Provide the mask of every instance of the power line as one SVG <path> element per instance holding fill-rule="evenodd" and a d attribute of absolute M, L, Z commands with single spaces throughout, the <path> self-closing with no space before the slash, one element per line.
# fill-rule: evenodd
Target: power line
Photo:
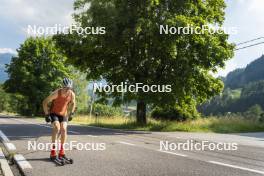
<path fill-rule="evenodd" d="M 257 38 L 243 42 L 236 44 L 236 46 L 237 46 L 248 43 L 258 40 L 263 39 L 264 37 L 259 37 Z"/>
<path fill-rule="evenodd" d="M 258 43 L 250 45 L 243 47 L 235 49 L 235 50 L 239 50 L 251 47 L 256 46 L 262 44 L 264 44 L 264 42 L 259 42 L 261 43 Z"/>

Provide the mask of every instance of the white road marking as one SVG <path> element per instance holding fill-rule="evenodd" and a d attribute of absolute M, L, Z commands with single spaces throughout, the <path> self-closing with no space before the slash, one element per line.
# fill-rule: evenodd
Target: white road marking
<path fill-rule="evenodd" d="M 73 134 L 82 134 L 79 132 L 77 132 L 69 130 L 67 131 Z"/>
<path fill-rule="evenodd" d="M 4 144 L 8 151 L 15 151 L 16 149 L 15 145 L 11 143 L 10 142 L 10 141 L 6 135 L 0 130 L 0 136 L 2 140 L 3 144 Z"/>
<path fill-rule="evenodd" d="M 14 159 L 17 163 L 19 167 L 23 170 L 23 169 L 27 169 L 32 168 L 32 167 L 28 161 L 26 161 L 26 159 L 22 156 L 24 155 L 17 154 L 15 156 L 14 154 Z M 17 149 L 16 148 L 14 144 L 12 143 L 10 143 L 10 141 L 4 133 L 0 130 L 0 136 L 2 139 L 4 144 L 8 151 L 12 151 Z"/>
<path fill-rule="evenodd" d="M 94 138 L 99 136 L 91 135 L 85 135 L 89 137 L 94 137 Z"/>
<path fill-rule="evenodd" d="M 170 154 L 184 157 L 186 157 L 188 156 L 183 154 L 177 153 L 176 153 L 168 151 L 157 150 L 157 151 Z"/>
<path fill-rule="evenodd" d="M 9 143 L 4 143 L 4 144 L 8 151 L 15 151 L 16 149 L 15 145 L 13 143 L 7 142 Z"/>
<path fill-rule="evenodd" d="M 1 137 L 3 142 L 9 142 L 9 140 L 5 134 L 0 130 L 0 137 Z"/>
<path fill-rule="evenodd" d="M 215 161 L 209 161 L 209 163 L 215 164 L 228 167 L 234 168 L 247 171 L 256 173 L 261 174 L 263 174 L 264 176 L 264 171 L 263 171 L 252 169 L 247 168 L 239 166 L 227 164 Z"/>
<path fill-rule="evenodd" d="M 3 153 L 1 147 L 0 149 L 0 163 L 2 171 L 4 175 L 5 176 L 13 176 L 13 174 L 7 161 Z"/>
<path fill-rule="evenodd" d="M 22 138 L 35 138 L 35 136 L 15 136 L 9 135 L 6 137 L 10 138 L 19 138 L 17 137 Z M 11 140 L 12 140 L 13 139 L 11 139 Z"/>
<path fill-rule="evenodd" d="M 13 120 L 22 122 L 31 124 L 44 127 L 49 128 L 53 128 L 50 126 L 46 125 L 38 124 L 28 121 L 14 118 L 9 118 Z"/>
<path fill-rule="evenodd" d="M 53 129 L 51 128 L 53 127 L 46 125 L 38 124 L 28 121 L 19 119 L 11 118 L 11 119 L 22 122 L 31 124 L 44 127 L 49 128 Z M 69 130 L 67 131 L 73 134 L 78 134 L 78 135 L 82 133 L 74 131 L 71 130 Z M 88 135 L 88 136 L 93 137 L 98 137 L 93 135 Z"/>
<path fill-rule="evenodd" d="M 120 141 L 118 143 L 132 146 L 134 146 L 136 145 L 131 143 Z"/>
<path fill-rule="evenodd" d="M 20 168 L 20 169 L 24 170 L 25 169 L 32 169 L 32 167 L 28 161 L 23 157 L 24 156 L 20 154 L 16 154 L 15 156 L 14 154 L 14 159 L 17 163 Z"/>
<path fill-rule="evenodd" d="M 93 128 L 102 129 L 114 131 L 122 131 L 119 129 L 114 129 L 102 127 L 93 126 L 87 125 L 88 127 Z"/>

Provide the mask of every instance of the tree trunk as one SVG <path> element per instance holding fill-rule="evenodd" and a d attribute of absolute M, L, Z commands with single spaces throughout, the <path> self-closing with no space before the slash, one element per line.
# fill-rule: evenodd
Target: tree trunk
<path fill-rule="evenodd" d="M 138 100 L 137 103 L 137 123 L 141 125 L 145 125 L 147 124 L 146 113 L 146 103 L 144 101 Z"/>

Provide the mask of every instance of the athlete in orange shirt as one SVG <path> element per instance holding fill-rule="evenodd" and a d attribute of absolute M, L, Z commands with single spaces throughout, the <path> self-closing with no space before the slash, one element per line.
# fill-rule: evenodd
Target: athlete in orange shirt
<path fill-rule="evenodd" d="M 67 122 L 71 120 L 75 110 L 76 109 L 75 94 L 72 90 L 73 83 L 71 79 L 65 78 L 64 77 L 63 82 L 63 88 L 58 89 L 55 91 L 50 95 L 43 101 L 43 106 L 44 112 L 46 116 L 46 122 L 50 122 L 51 121 L 53 127 L 52 132 L 52 143 L 53 145 L 51 150 L 50 157 L 52 159 L 56 159 L 57 155 L 56 156 L 55 144 L 57 136 L 60 131 L 61 137 L 61 142 L 59 154 L 59 158 L 66 158 L 63 145 L 65 143 L 67 135 Z M 50 102 L 51 104 L 51 108 L 47 107 Z M 68 115 L 68 108 L 71 107 L 71 109 Z"/>

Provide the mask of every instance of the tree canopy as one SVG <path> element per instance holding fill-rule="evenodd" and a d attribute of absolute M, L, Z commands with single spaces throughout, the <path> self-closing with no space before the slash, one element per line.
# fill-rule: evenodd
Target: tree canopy
<path fill-rule="evenodd" d="M 24 107 L 24 114 L 30 115 L 35 114 L 40 114 L 42 111 L 41 105 L 44 98 L 53 91 L 60 86 L 62 81 L 63 77 L 69 76 L 70 71 L 65 62 L 66 58 L 56 48 L 53 41 L 48 38 L 28 38 L 20 47 L 18 50 L 18 56 L 12 58 L 11 63 L 7 65 L 7 71 L 9 78 L 4 84 L 5 89 L 9 92 L 18 94 L 23 96 L 25 102 Z"/>
<path fill-rule="evenodd" d="M 59 35 L 55 37 L 58 45 L 62 48 L 69 58 L 71 63 L 87 73 L 90 78 L 97 79 L 102 77 L 110 84 L 120 84 L 120 82 L 127 82 L 130 84 L 141 83 L 149 85 L 172 85 L 172 92 L 168 93 L 154 93 L 148 92 L 126 93 L 123 98 L 137 100 L 137 121 L 142 124 L 146 123 L 146 104 L 162 107 L 181 107 L 188 110 L 188 104 L 191 104 L 190 109 L 193 111 L 194 104 L 200 103 L 220 92 L 223 87 L 221 80 L 213 77 L 211 73 L 224 66 L 225 61 L 232 57 L 234 46 L 228 43 L 228 35 L 224 33 L 211 33 L 205 30 L 203 34 L 185 34 L 169 35 L 160 34 L 160 25 L 166 25 L 180 27 L 185 27 L 189 25 L 196 27 L 201 27 L 205 25 L 222 26 L 224 19 L 224 14 L 225 4 L 224 0 L 198 0 L 194 1 L 186 0 L 177 0 L 173 1 L 165 0 L 136 0 L 132 1 L 128 0 L 76 0 L 74 4 L 75 14 L 75 21 L 82 27 L 105 27 L 107 33 L 103 35 L 88 35 L 75 33 L 66 35 Z M 119 100 L 122 95 L 113 92 L 112 96 Z"/>

